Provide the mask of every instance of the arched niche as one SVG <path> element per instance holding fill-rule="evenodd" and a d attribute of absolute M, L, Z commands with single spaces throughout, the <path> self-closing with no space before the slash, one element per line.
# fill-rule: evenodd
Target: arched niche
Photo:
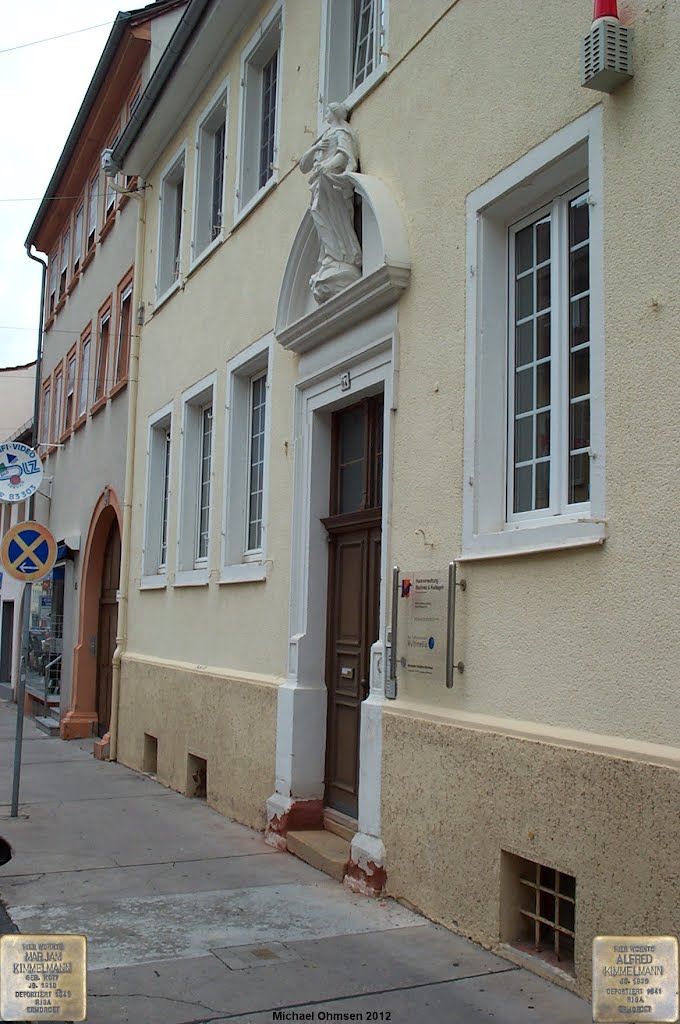
<path fill-rule="evenodd" d="M 309 282 L 318 265 L 320 246 L 310 211 L 306 211 L 292 245 L 284 274 L 278 302 L 275 332 L 277 339 L 284 348 L 300 353 L 315 347 L 356 323 L 396 302 L 408 284 L 411 264 L 407 235 L 400 212 L 391 194 L 383 182 L 372 176 L 356 173 L 349 173 L 361 202 L 362 248 L 363 262 L 361 278 L 334 297 L 319 306 L 313 296 Z"/>

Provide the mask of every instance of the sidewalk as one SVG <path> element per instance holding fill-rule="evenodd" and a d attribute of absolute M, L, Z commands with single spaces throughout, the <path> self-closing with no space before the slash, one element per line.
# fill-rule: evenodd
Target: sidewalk
<path fill-rule="evenodd" d="M 495 1020 L 500 1024 L 590 1024 L 589 1004 L 425 920 L 395 902 L 358 897 L 296 858 L 266 846 L 261 835 L 225 819 L 199 801 L 187 799 L 122 766 L 92 759 L 90 741 L 64 742 L 41 733 L 29 718 L 25 723 L 19 818 L 9 818 L 15 722 L 15 706 L 0 700 L 0 832 L 14 846 L 14 859 L 0 870 L 0 898 L 20 932 L 74 932 L 88 935 L 88 1021 L 92 1024 L 188 1024 L 290 1020 L 361 1020 L 458 1024 Z"/>

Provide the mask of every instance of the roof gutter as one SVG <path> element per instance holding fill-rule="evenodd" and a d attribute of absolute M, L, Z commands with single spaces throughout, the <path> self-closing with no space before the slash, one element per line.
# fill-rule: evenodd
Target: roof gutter
<path fill-rule="evenodd" d="M 188 5 L 144 91 L 137 107 L 112 152 L 111 158 L 115 171 L 121 170 L 128 153 L 156 105 L 187 46 L 213 0 L 191 0 Z"/>

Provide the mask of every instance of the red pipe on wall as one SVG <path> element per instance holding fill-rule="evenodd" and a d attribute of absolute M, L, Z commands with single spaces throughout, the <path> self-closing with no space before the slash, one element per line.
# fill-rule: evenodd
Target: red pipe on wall
<path fill-rule="evenodd" d="M 594 5 L 594 10 L 593 21 L 597 20 L 603 17 L 609 17 L 618 18 L 618 5 L 617 0 L 595 0 Z"/>

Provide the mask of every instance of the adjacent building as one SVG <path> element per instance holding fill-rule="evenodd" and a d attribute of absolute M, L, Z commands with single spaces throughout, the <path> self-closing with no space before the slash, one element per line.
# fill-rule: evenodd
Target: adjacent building
<path fill-rule="evenodd" d="M 49 654 L 38 665 L 40 672 L 50 669 L 48 709 L 41 684 L 27 686 L 35 710 L 53 712 L 63 738 L 107 734 L 110 718 L 112 662 L 115 650 L 128 421 L 129 355 L 135 320 L 133 292 L 138 214 L 137 186 L 133 180 L 107 178 L 101 166 L 101 151 L 111 147 L 134 115 L 141 95 L 185 5 L 181 0 L 161 0 L 145 9 L 119 14 L 25 242 L 48 256 L 47 281 L 43 302 L 43 337 L 40 388 L 40 413 L 35 444 L 44 463 L 46 484 L 35 502 L 35 517 L 50 528 L 59 546 L 59 557 L 50 579 L 41 584 L 49 612 L 35 623 L 35 643 Z"/>
<path fill-rule="evenodd" d="M 676 934 L 680 929 L 674 873 L 680 772 L 675 508 L 680 410 L 672 367 L 678 352 L 678 212 L 669 178 L 680 148 L 670 96 L 678 91 L 680 22 L 664 0 L 628 0 L 595 27 L 615 35 L 622 72 L 583 82 L 578 52 L 591 24 L 591 0 L 546 0 L 540 5 L 500 5 L 494 0 L 265 0 L 190 0 L 185 8 L 155 4 L 168 46 L 144 76 L 132 118 L 114 103 L 96 145 L 110 147 L 95 228 L 94 272 L 139 210 L 136 255 L 108 267 L 74 337 L 77 366 L 89 336 L 92 355 L 83 426 L 43 436 L 54 490 L 49 520 L 60 537 L 84 537 L 73 560 L 73 679 L 61 735 L 109 725 L 98 705 L 102 607 L 116 591 L 112 574 L 101 579 L 110 530 L 123 535 L 109 754 L 249 825 L 265 830 L 273 845 L 322 862 L 357 891 L 400 897 L 432 918 L 587 996 L 594 934 Z M 69 391 L 68 344 L 49 355 L 50 329 L 76 304 L 67 276 L 65 298 L 53 274 L 46 318 L 44 424 L 49 431 L 53 395 Z M 102 338 L 116 353 L 128 270 L 134 266 L 127 459 L 115 359 L 100 373 Z M 78 236 L 76 207 L 69 222 L 62 208 L 29 237 L 59 262 L 66 232 Z M 111 174 L 143 196 L 123 208 L 114 194 L 115 230 L 107 228 Z M 95 145 L 79 179 L 86 215 Z M 57 511 L 81 495 L 82 519 Z M 634 77 L 630 70 L 627 28 L 635 35 Z"/>
<path fill-rule="evenodd" d="M 31 445 L 33 420 L 32 416 L 35 387 L 36 365 L 35 361 L 28 364 L 0 369 L 0 443 L 15 442 Z M 0 689 L 8 698 L 14 692 L 18 681 L 21 645 L 22 601 L 24 585 L 5 572 L 0 555 Z M 0 504 L 0 542 L 11 527 L 26 519 L 27 502 Z"/>

